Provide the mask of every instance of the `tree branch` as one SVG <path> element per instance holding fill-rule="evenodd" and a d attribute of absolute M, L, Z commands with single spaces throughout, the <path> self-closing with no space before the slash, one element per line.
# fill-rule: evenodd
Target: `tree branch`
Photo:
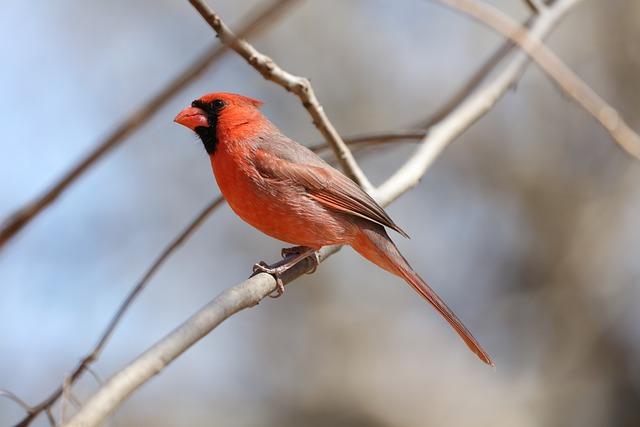
<path fill-rule="evenodd" d="M 533 13 L 543 13 L 547 6 L 544 4 L 542 0 L 523 0 Z"/>
<path fill-rule="evenodd" d="M 148 121 L 159 109 L 178 93 L 199 76 L 210 66 L 220 59 L 228 50 L 227 45 L 216 45 L 208 49 L 164 88 L 136 110 L 112 131 L 104 140 L 97 144 L 89 154 L 73 166 L 56 182 L 46 191 L 10 215 L 2 224 L 0 228 L 0 249 L 25 226 L 53 202 L 74 182 L 102 158 Z M 281 15 L 289 5 L 298 0 L 276 0 L 241 27 L 239 34 L 242 38 L 255 35 L 266 28 L 268 24 Z"/>
<path fill-rule="evenodd" d="M 478 88 L 485 79 L 508 54 L 515 49 L 515 44 L 510 40 L 506 40 L 467 81 L 464 85 L 457 90 L 447 103 L 446 103 L 435 113 L 429 117 L 426 121 L 418 123 L 416 127 L 424 127 L 429 128 L 444 119 L 453 111 L 472 93 Z M 530 16 L 523 25 L 528 28 L 535 19 L 535 15 Z M 524 72 L 524 68 L 521 70 Z"/>
<path fill-rule="evenodd" d="M 411 158 L 399 169 L 380 187 L 383 194 L 389 194 L 393 199 L 399 195 L 398 189 L 416 185 L 428 168 L 442 151 L 449 144 L 491 109 L 496 103 L 517 80 L 528 63 L 528 56 L 520 50 L 513 57 L 503 71 L 496 76 L 492 81 L 462 103 L 449 115 L 443 120 L 431 128 L 429 133 Z M 559 0 L 544 13 L 538 16 L 529 33 L 531 38 L 535 40 L 540 40 L 547 36 L 571 8 L 581 0 Z"/>
<path fill-rule="evenodd" d="M 294 93 L 301 101 L 304 107 L 312 117 L 313 123 L 333 149 L 340 165 L 344 172 L 367 192 L 371 192 L 373 187 L 335 128 L 331 123 L 318 100 L 308 79 L 294 75 L 282 69 L 269 57 L 256 50 L 252 45 L 235 35 L 216 13 L 202 0 L 188 0 L 216 33 L 222 42 L 239 54 L 243 58 L 266 79 L 271 81 Z"/>
<path fill-rule="evenodd" d="M 276 289 L 276 283 L 272 276 L 261 273 L 225 291 L 122 370 L 115 374 L 80 410 L 66 426 L 88 426 L 98 424 L 119 406 L 128 396 L 227 318 L 243 309 L 254 306 Z M 447 144 L 489 110 L 517 79 L 527 62 L 527 56 L 519 52 L 500 75 L 453 111 L 443 122 L 434 127 L 435 134 L 423 139 L 423 145 L 402 168 L 408 177 L 401 179 L 395 173 L 377 192 L 378 199 L 385 206 L 416 185 L 435 157 Z M 532 27 L 531 35 L 543 38 L 575 2 L 572 0 L 562 0 Z M 286 271 L 282 278 L 285 285 L 314 268 L 307 260 Z M 321 262 L 338 250 L 338 246 L 324 247 L 318 254 Z M 438 147 L 434 153 L 424 148 L 436 143 Z"/>
<path fill-rule="evenodd" d="M 71 387 L 86 370 L 91 372 L 90 365 L 98 358 L 111 337 L 115 329 L 128 309 L 146 286 L 155 273 L 172 253 L 184 243 L 202 224 L 209 215 L 223 203 L 224 199 L 220 196 L 206 206 L 172 242 L 166 247 L 150 266 L 141 279 L 129 293 L 108 325 L 95 346 L 89 354 L 82 359 L 61 385 L 44 400 L 34 407 L 25 407 L 27 416 L 18 423 L 16 427 L 28 426 L 42 411 L 49 410 L 54 403 L 63 395 L 65 388 Z M 97 381 L 101 382 L 99 377 L 94 373 L 93 374 Z"/>
<path fill-rule="evenodd" d="M 470 16 L 515 42 L 557 83 L 559 87 L 597 120 L 610 134 L 614 141 L 628 153 L 634 157 L 640 160 L 640 137 L 627 125 L 614 108 L 609 105 L 588 85 L 584 82 L 569 68 L 547 47 L 511 18 L 493 6 L 473 0 L 436 0 L 451 8 L 464 13 Z M 541 13 L 541 17 L 551 12 L 547 10 Z M 582 0 L 573 0 L 574 4 Z"/>

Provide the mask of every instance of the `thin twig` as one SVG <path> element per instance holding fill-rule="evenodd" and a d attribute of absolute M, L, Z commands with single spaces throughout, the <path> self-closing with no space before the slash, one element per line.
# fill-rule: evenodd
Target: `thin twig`
<path fill-rule="evenodd" d="M 56 427 L 57 425 L 57 423 L 52 413 L 51 408 L 52 407 L 48 407 L 47 409 L 46 407 L 45 413 L 51 427 Z"/>
<path fill-rule="evenodd" d="M 473 0 L 430 0 L 436 1 L 472 17 L 518 44 L 557 84 L 560 88 L 596 119 L 610 134 L 614 141 L 628 153 L 636 158 L 640 159 L 640 136 L 626 124 L 617 111 L 612 107 L 576 74 L 562 62 L 559 57 L 510 17 L 491 5 Z"/>
<path fill-rule="evenodd" d="M 46 191 L 16 211 L 3 222 L 0 228 L 0 249 L 25 226 L 54 201 L 74 182 L 109 152 L 119 145 L 129 136 L 149 120 L 166 103 L 224 55 L 228 51 L 228 46 L 216 44 L 208 49 L 164 88 L 132 113 L 103 140 L 96 145 L 89 154 L 73 166 L 57 181 Z M 283 13 L 291 3 L 298 0 L 277 0 L 243 25 L 238 36 L 247 37 L 255 35 L 266 28 L 266 24 L 271 22 Z"/>
<path fill-rule="evenodd" d="M 540 13 L 544 12 L 547 7 L 541 0 L 524 0 L 525 4 L 530 8 L 532 12 L 536 13 Z"/>
<path fill-rule="evenodd" d="M 258 51 L 249 43 L 235 35 L 215 11 L 210 8 L 203 0 L 188 0 L 216 33 L 222 42 L 230 47 L 242 57 L 266 79 L 271 81 L 294 93 L 300 100 L 312 118 L 314 124 L 333 149 L 340 165 L 344 172 L 367 192 L 372 191 L 372 186 L 368 179 L 357 163 L 355 159 L 324 111 L 308 79 L 294 75 L 284 70 L 276 64 L 274 60 Z"/>
<path fill-rule="evenodd" d="M 261 273 L 225 291 L 168 335 L 116 374 L 92 397 L 87 402 L 70 422 L 67 426 L 92 426 L 102 421 L 141 385 L 157 374 L 176 358 L 227 318 L 245 308 L 252 307 L 276 289 L 276 283 L 272 276 Z M 511 61 L 508 67 L 490 84 L 454 110 L 449 117 L 436 127 L 438 131 L 435 142 L 447 135 L 452 139 L 486 113 L 519 77 L 522 69 L 527 63 L 526 55 L 519 53 Z M 430 154 L 423 149 L 432 143 L 432 136 L 428 136 L 429 144 L 423 144 L 422 149 L 417 151 L 413 157 L 423 159 L 415 163 L 408 162 L 403 168 L 411 179 L 400 180 L 395 175 L 387 181 L 377 193 L 382 204 L 386 205 L 416 185 L 422 175 L 415 174 L 415 170 L 420 170 L 423 175 L 429 165 L 422 167 L 425 158 L 429 160 Z M 555 9 L 534 25 L 532 32 L 537 37 L 543 37 L 571 6 L 572 0 L 562 0 Z M 285 285 L 313 268 L 309 262 L 302 262 L 286 272 L 282 278 Z M 340 248 L 336 246 L 324 247 L 318 254 L 321 262 Z M 412 165 L 413 171 L 407 168 Z"/>
<path fill-rule="evenodd" d="M 87 364 L 84 369 L 91 374 L 91 375 L 95 380 L 100 387 L 104 384 L 104 381 L 100 375 L 91 366 Z M 156 263 L 152 264 L 155 265 L 155 264 Z"/>
<path fill-rule="evenodd" d="M 72 385 L 76 382 L 89 365 L 95 361 L 100 355 L 113 333 L 115 329 L 128 309 L 166 259 L 194 233 L 211 213 L 225 201 L 222 197 L 218 197 L 204 208 L 190 223 L 160 254 L 145 273 L 141 279 L 129 293 L 108 325 L 90 354 L 83 358 L 65 381 Z M 49 397 L 39 404 L 29 410 L 27 416 L 16 426 L 26 426 L 41 412 L 47 408 L 51 407 L 64 391 L 65 387 L 63 382 Z"/>
<path fill-rule="evenodd" d="M 15 394 L 8 390 L 2 389 L 0 389 L 0 397 L 4 397 L 8 399 L 13 401 L 20 406 L 27 412 L 31 411 L 32 409 L 25 401 L 20 398 Z"/>

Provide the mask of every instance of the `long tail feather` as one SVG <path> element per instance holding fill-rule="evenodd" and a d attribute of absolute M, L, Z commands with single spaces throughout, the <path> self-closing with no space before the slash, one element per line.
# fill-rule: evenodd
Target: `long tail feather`
<path fill-rule="evenodd" d="M 442 315 L 455 330 L 467 345 L 471 351 L 477 355 L 484 363 L 494 366 L 490 357 L 460 320 L 447 305 L 423 279 L 415 272 L 390 239 L 383 227 L 368 227 L 362 231 L 352 245 L 354 249 L 367 259 L 388 271 L 403 278 L 408 284 L 426 300 Z"/>

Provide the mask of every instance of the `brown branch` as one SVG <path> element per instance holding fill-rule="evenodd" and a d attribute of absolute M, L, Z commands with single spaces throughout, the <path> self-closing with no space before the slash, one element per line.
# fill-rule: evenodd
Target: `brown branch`
<path fill-rule="evenodd" d="M 120 144 L 130 135 L 147 122 L 160 108 L 225 54 L 229 48 L 225 45 L 217 45 L 210 48 L 191 64 L 164 88 L 136 110 L 120 124 L 102 141 L 96 145 L 90 153 L 70 169 L 46 191 L 10 215 L 2 224 L 0 228 L 0 249 L 25 226 L 53 202 L 74 182 L 103 157 Z M 277 0 L 241 26 L 239 33 L 240 37 L 247 37 L 255 35 L 266 28 L 266 24 L 271 22 L 282 14 L 291 3 L 298 0 Z"/>
<path fill-rule="evenodd" d="M 533 13 L 543 13 L 547 6 L 544 4 L 542 0 L 524 0 L 525 3 Z"/>
<path fill-rule="evenodd" d="M 14 402 L 24 409 L 24 410 L 28 412 L 32 409 L 30 405 L 29 405 L 23 400 L 11 391 L 3 389 L 0 389 L 0 397 L 3 397 L 13 401 Z"/>
<path fill-rule="evenodd" d="M 491 5 L 473 0 L 436 0 L 451 8 L 464 13 L 479 21 L 518 44 L 557 84 L 560 88 L 596 119 L 610 134 L 614 141 L 628 153 L 640 160 L 640 136 L 627 125 L 616 110 L 608 104 L 588 85 L 584 81 L 562 62 L 562 60 L 539 40 L 531 36 L 528 31 L 503 12 Z M 573 0 L 577 3 L 582 0 Z M 548 10 L 540 14 L 548 13 Z"/>
<path fill-rule="evenodd" d="M 112 377 L 83 407 L 67 426 L 95 425 L 103 420 L 139 387 L 159 372 L 187 349 L 229 317 L 241 310 L 255 305 L 276 289 L 276 283 L 272 276 L 261 273 L 225 291 L 187 320 L 176 329 Z M 403 180 L 396 175 L 392 176 L 377 193 L 382 204 L 386 205 L 416 185 L 428 167 L 434 155 L 424 148 L 437 143 L 436 153 L 489 110 L 517 79 L 528 62 L 525 54 L 518 53 L 504 70 L 488 85 L 458 107 L 445 120 L 434 127 L 435 135 L 424 138 L 422 146 L 402 169 L 407 174 Z M 544 37 L 572 5 L 572 0 L 560 0 L 556 8 L 534 25 L 532 32 L 536 37 Z M 282 275 L 283 282 L 287 284 L 314 268 L 309 262 L 302 262 Z M 319 250 L 319 258 L 321 262 L 339 249 L 336 245 Z M 389 139 L 398 137 L 393 135 Z"/>
<path fill-rule="evenodd" d="M 313 123 L 333 149 L 343 171 L 366 191 L 370 192 L 372 187 L 369 181 L 335 128 L 330 121 L 323 108 L 319 102 L 311 85 L 307 78 L 294 75 L 284 70 L 276 64 L 274 60 L 258 51 L 250 44 L 241 38 L 235 35 L 216 13 L 202 0 L 188 0 L 216 33 L 222 42 L 227 45 L 242 57 L 266 79 L 279 85 L 298 96 L 304 107 L 312 117 Z"/>

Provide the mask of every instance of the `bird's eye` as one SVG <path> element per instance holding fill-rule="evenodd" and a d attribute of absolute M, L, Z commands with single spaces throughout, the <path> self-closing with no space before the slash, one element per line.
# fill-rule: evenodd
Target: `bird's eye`
<path fill-rule="evenodd" d="M 215 99 L 212 103 L 213 108 L 217 110 L 218 110 L 222 109 L 225 105 L 224 101 L 223 101 L 220 99 Z"/>

